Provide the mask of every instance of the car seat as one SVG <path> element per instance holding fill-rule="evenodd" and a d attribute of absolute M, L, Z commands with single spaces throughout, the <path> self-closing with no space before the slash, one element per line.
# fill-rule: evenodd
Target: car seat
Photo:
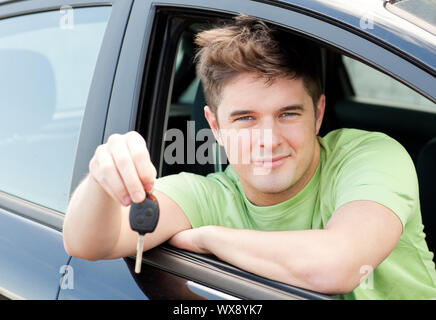
<path fill-rule="evenodd" d="M 206 104 L 203 87 L 201 81 L 199 81 L 192 110 L 191 119 L 193 121 L 195 121 L 195 134 L 197 134 L 200 130 L 205 129 L 210 129 L 209 125 L 204 115 L 204 108 Z M 201 174 L 205 175 L 212 172 L 219 172 L 224 170 L 227 163 L 224 148 L 219 146 L 214 139 L 203 142 L 209 145 L 212 144 L 216 144 L 210 148 L 214 150 L 213 158 L 214 160 L 213 164 L 206 164 L 201 166 Z"/>
<path fill-rule="evenodd" d="M 426 143 L 419 153 L 416 165 L 419 183 L 420 201 L 422 218 L 424 226 L 424 231 L 426 234 L 426 241 L 429 248 L 434 254 L 436 251 L 436 203 L 435 199 L 436 193 L 436 188 L 435 184 L 436 180 L 436 137 Z M 436 260 L 434 255 L 433 260 Z"/>

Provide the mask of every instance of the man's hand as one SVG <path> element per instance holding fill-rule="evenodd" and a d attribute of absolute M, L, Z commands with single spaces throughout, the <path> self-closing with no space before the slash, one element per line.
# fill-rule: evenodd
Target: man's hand
<path fill-rule="evenodd" d="M 130 227 L 129 220 L 129 203 L 134 202 L 142 202 L 145 198 L 145 191 L 151 191 L 156 175 L 156 170 L 151 162 L 145 141 L 138 132 L 130 132 L 123 135 L 116 134 L 109 137 L 108 142 L 98 147 L 89 165 L 90 173 L 81 183 L 74 192 L 69 204 L 64 222 L 63 233 L 64 244 L 67 254 L 89 260 L 112 259 L 133 255 L 136 251 L 136 247 L 138 236 Z M 144 251 L 158 245 L 180 231 L 191 228 L 189 221 L 182 210 L 165 194 L 155 191 L 154 196 L 158 199 L 160 210 L 160 216 L 158 224 L 154 232 L 148 234 L 144 246 Z"/>
<path fill-rule="evenodd" d="M 134 130 L 123 135 L 115 134 L 110 136 L 107 143 L 99 146 L 90 162 L 89 166 L 90 176 L 115 200 L 127 207 L 132 201 L 136 203 L 142 202 L 145 198 L 145 191 L 149 192 L 152 188 L 156 177 L 156 170 L 151 161 L 146 145 L 145 141 L 141 135 Z"/>

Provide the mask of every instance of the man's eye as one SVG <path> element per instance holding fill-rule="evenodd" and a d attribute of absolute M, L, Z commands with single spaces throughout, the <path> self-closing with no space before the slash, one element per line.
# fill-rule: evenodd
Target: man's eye
<path fill-rule="evenodd" d="M 236 121 L 247 121 L 255 119 L 251 116 L 241 116 L 243 117 L 239 117 L 234 120 Z"/>
<path fill-rule="evenodd" d="M 280 113 L 280 117 L 285 118 L 294 117 L 298 115 L 297 113 L 286 112 L 281 114 Z"/>

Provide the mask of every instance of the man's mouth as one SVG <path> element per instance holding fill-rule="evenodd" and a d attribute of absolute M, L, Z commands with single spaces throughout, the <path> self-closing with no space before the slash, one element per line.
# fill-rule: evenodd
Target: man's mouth
<path fill-rule="evenodd" d="M 284 156 L 266 157 L 268 158 L 258 159 L 254 161 L 253 160 L 253 164 L 258 167 L 271 168 L 276 168 L 282 165 L 290 155 L 282 155 Z"/>

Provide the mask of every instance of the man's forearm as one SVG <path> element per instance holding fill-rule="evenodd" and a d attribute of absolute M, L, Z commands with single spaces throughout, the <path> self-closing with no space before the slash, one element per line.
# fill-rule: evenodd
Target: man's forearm
<path fill-rule="evenodd" d="M 114 246 L 119 237 L 121 220 L 121 205 L 114 200 L 88 175 L 81 183 L 72 196 L 66 215 L 64 222 L 64 243 L 69 254 L 93 260 L 103 258 L 105 252 L 109 253 Z"/>
<path fill-rule="evenodd" d="M 334 274 L 340 272 L 337 268 L 338 262 L 334 252 L 335 245 L 333 236 L 326 230 L 278 231 L 262 231 L 233 229 L 208 225 L 204 230 L 198 244 L 202 249 L 215 255 L 221 259 L 242 269 L 271 279 L 311 290 L 328 293 L 335 293 Z"/>

